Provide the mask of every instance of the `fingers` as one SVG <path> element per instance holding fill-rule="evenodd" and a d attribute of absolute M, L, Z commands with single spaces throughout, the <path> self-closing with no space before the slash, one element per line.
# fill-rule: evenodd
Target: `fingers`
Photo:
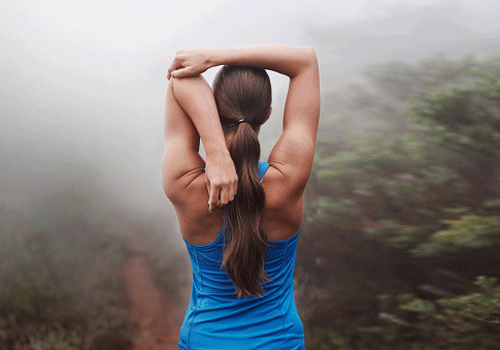
<path fill-rule="evenodd" d="M 220 190 L 218 187 L 211 185 L 209 185 L 209 199 L 208 203 L 209 209 L 209 213 L 212 213 L 217 205 L 219 201 L 219 196 Z"/>
<path fill-rule="evenodd" d="M 177 56 L 172 62 L 172 63 L 168 69 L 167 74 L 167 79 L 170 79 L 172 76 L 172 72 L 181 67 L 183 66 Z"/>
<path fill-rule="evenodd" d="M 181 78 L 187 76 L 189 72 L 186 60 L 185 55 L 185 51 L 178 51 L 169 68 L 168 67 L 167 75 L 167 79 L 170 79 L 172 77 L 177 78 Z"/>
<path fill-rule="evenodd" d="M 210 183 L 208 177 L 205 177 L 205 182 L 207 190 L 207 193 L 210 195 L 211 188 Z"/>
<path fill-rule="evenodd" d="M 228 204 L 229 200 L 229 188 L 227 187 L 222 187 L 220 193 L 220 199 L 218 205 L 220 207 L 222 207 Z"/>
<path fill-rule="evenodd" d="M 182 56 L 182 53 L 177 53 L 176 57 L 173 59 L 172 63 L 168 69 L 167 74 L 167 79 L 170 79 L 172 77 L 177 78 L 181 78 L 188 75 L 189 69 L 188 70 L 189 67 Z"/>
<path fill-rule="evenodd" d="M 185 68 L 177 69 L 175 70 L 170 73 L 170 76 L 176 78 L 182 78 L 190 75 L 190 67 L 183 67 Z"/>
<path fill-rule="evenodd" d="M 169 79 L 172 77 L 176 78 L 180 78 L 199 75 L 208 69 L 210 66 L 207 60 L 207 55 L 203 53 L 203 50 L 194 50 L 190 51 L 178 51 L 169 68 L 168 67 L 167 78 Z"/>
<path fill-rule="evenodd" d="M 212 184 L 207 181 L 206 184 L 209 195 L 209 202 L 208 200 L 209 212 L 211 213 L 218 207 L 222 207 L 226 206 L 229 202 L 233 201 L 236 195 L 237 191 L 237 180 L 233 183 L 217 184 Z"/>
<path fill-rule="evenodd" d="M 217 206 L 222 207 L 226 205 L 230 202 L 234 200 L 237 190 L 237 181 L 235 181 L 231 183 L 228 182 L 220 186 L 220 191 L 219 200 Z"/>
<path fill-rule="evenodd" d="M 238 182 L 236 179 L 230 186 L 229 188 L 228 197 L 229 202 L 233 201 L 235 196 L 236 196 L 237 192 Z"/>
<path fill-rule="evenodd" d="M 234 186 L 231 186 L 228 192 L 228 202 L 230 202 L 234 200 L 235 194 Z"/>

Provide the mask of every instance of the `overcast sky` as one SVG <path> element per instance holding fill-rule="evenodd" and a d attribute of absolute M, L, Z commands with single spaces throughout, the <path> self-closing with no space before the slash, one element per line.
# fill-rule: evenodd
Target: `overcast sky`
<path fill-rule="evenodd" d="M 500 1 L 363 0 L 251 1 L 228 0 L 206 1 L 185 0 L 181 1 L 4 1 L 0 2 L 0 192 L 2 200 L 22 203 L 28 207 L 31 192 L 53 191 L 88 173 L 95 186 L 119 202 L 144 211 L 164 210 L 168 205 L 161 189 L 160 170 L 163 136 L 163 111 L 167 82 L 165 72 L 176 50 L 203 47 L 221 47 L 271 43 L 319 46 L 320 63 L 326 72 L 338 75 L 351 60 L 341 52 L 327 52 L 326 46 L 338 39 L 334 35 L 321 37 L 313 33 L 349 33 L 353 41 L 368 37 L 389 37 L 393 34 L 404 35 L 430 27 L 435 23 L 449 22 L 464 28 L 464 33 L 496 38 L 500 32 Z M 278 95 L 286 84 L 286 79 L 271 75 Z M 366 59 L 357 57 L 359 66 L 380 58 L 366 54 Z M 210 81 L 214 73 L 212 69 L 206 75 Z M 343 47 L 348 50 L 351 41 L 347 41 Z"/>

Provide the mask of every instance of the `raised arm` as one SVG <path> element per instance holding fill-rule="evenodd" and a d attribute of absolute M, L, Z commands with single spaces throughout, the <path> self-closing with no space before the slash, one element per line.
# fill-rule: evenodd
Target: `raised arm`
<path fill-rule="evenodd" d="M 262 46 L 254 46 L 240 47 L 228 49 L 203 49 L 183 51 L 178 51 L 168 71 L 168 79 L 172 76 L 179 78 L 201 74 L 209 68 L 220 65 L 235 65 L 250 66 L 265 69 L 270 69 L 293 78 L 297 75 L 314 61 L 316 62 L 316 56 L 314 50 L 308 47 L 300 47 L 280 45 L 264 45 Z"/>
<path fill-rule="evenodd" d="M 208 209 L 211 213 L 216 205 L 222 206 L 233 200 L 237 187 L 237 178 L 233 163 L 227 148 L 212 92 L 205 80 L 200 76 L 183 79 L 172 79 L 168 85 L 165 120 L 165 147 L 163 171 L 163 176 L 165 192 L 175 205 L 181 206 L 194 198 L 189 195 L 190 186 L 197 178 L 203 174 L 203 168 L 206 168 L 205 180 L 209 195 Z M 206 165 L 198 153 L 200 137 L 203 142 L 207 159 Z"/>
<path fill-rule="evenodd" d="M 265 45 L 226 49 L 179 51 L 169 70 L 169 76 L 181 77 L 199 74 L 211 67 L 223 64 L 251 66 L 275 71 L 288 76 L 290 80 L 283 120 L 283 133 L 271 152 L 268 162 L 283 175 L 288 183 L 286 187 L 293 189 L 299 197 L 303 191 L 311 170 L 314 153 L 319 117 L 320 106 L 319 73 L 318 64 L 315 52 L 312 48 L 275 45 Z"/>

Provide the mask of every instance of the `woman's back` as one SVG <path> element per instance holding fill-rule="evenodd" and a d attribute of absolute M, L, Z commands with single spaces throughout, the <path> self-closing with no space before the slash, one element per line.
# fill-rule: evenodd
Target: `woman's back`
<path fill-rule="evenodd" d="M 265 194 L 265 200 L 262 223 L 267 235 L 268 240 L 277 241 L 292 237 L 299 230 L 302 219 L 303 200 L 303 196 L 295 198 L 286 195 L 288 191 L 284 189 L 284 184 L 292 181 L 267 163 L 268 167 L 262 180 L 262 184 Z M 185 194 L 190 197 L 190 201 L 182 212 L 177 211 L 178 217 L 181 223 L 181 230 L 184 240 L 195 245 L 203 245 L 211 243 L 219 234 L 223 225 L 224 217 L 224 210 L 220 209 L 213 213 L 209 213 L 206 209 L 208 199 L 208 195 L 206 191 L 205 178 L 205 174 L 200 174 L 199 178 L 192 182 L 189 194 Z"/>
<path fill-rule="evenodd" d="M 269 281 L 263 285 L 265 293 L 261 296 L 244 298 L 239 298 L 235 295 L 233 283 L 221 267 L 224 245 L 224 225 L 216 238 L 206 245 L 194 245 L 186 241 L 186 245 L 190 256 L 193 272 L 193 281 L 190 303 L 181 329 L 179 346 L 183 349 L 303 349 L 303 330 L 293 297 L 293 275 L 297 242 L 299 231 L 288 239 L 276 241 L 269 239 L 264 259 L 264 270 Z M 259 163 L 260 174 L 264 175 L 268 165 L 267 163 Z"/>

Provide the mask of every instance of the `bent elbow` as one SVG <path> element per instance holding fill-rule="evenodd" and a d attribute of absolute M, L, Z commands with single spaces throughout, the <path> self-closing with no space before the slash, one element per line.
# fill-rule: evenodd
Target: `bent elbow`
<path fill-rule="evenodd" d="M 305 47 L 305 58 L 308 64 L 311 65 L 318 65 L 318 61 L 316 52 L 314 48 L 312 47 Z"/>
<path fill-rule="evenodd" d="M 163 178 L 162 183 L 163 181 L 163 189 L 166 196 L 171 202 L 175 195 L 174 187 L 168 179 Z"/>
<path fill-rule="evenodd" d="M 173 204 L 178 201 L 179 194 L 178 193 L 178 186 L 176 186 L 176 181 L 172 178 L 172 174 L 168 171 L 166 164 L 163 165 L 162 174 L 162 184 L 164 192 L 166 196 Z"/>
<path fill-rule="evenodd" d="M 163 180 L 163 189 L 166 196 L 169 200 L 174 205 L 179 202 L 180 198 L 180 196 L 178 188 L 176 185 L 175 181 L 168 180 L 170 179 L 164 177 Z"/>

